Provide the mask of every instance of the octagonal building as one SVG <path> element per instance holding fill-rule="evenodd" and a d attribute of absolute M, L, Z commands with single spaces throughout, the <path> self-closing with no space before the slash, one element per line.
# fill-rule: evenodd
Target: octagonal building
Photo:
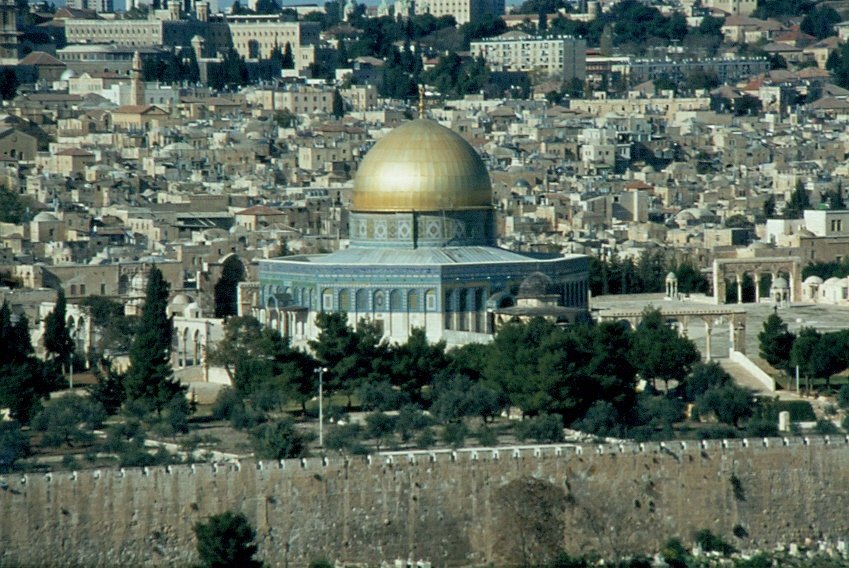
<path fill-rule="evenodd" d="M 355 179 L 350 220 L 350 247 L 330 254 L 291 256 L 260 261 L 260 319 L 297 343 L 318 336 L 314 315 L 323 311 L 346 312 L 352 325 L 364 317 L 377 322 L 391 341 L 405 342 L 412 328 L 424 328 L 430 341 L 444 340 L 451 346 L 490 339 L 494 326 L 493 311 L 513 305 L 522 282 L 533 273 L 546 274 L 559 301 L 558 319 L 572 321 L 586 313 L 588 297 L 588 259 L 585 255 L 545 256 L 521 254 L 497 248 L 491 183 L 485 165 L 474 149 L 460 135 L 430 119 L 420 118 L 401 125 L 376 143 L 363 159 Z"/>

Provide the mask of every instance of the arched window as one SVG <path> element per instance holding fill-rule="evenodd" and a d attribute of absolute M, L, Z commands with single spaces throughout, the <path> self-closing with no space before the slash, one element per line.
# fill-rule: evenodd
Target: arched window
<path fill-rule="evenodd" d="M 368 303 L 366 290 L 362 289 L 358 289 L 356 293 L 356 310 L 359 312 L 363 312 L 367 310 L 367 305 Z"/>
<path fill-rule="evenodd" d="M 419 292 L 415 290 L 409 290 L 407 297 L 407 307 L 408 311 L 417 311 L 419 308 Z"/>
<path fill-rule="evenodd" d="M 373 310 L 377 312 L 385 311 L 386 307 L 385 299 L 385 295 L 383 291 L 375 291 L 373 298 Z"/>
<path fill-rule="evenodd" d="M 394 312 L 398 312 L 403 309 L 402 302 L 402 297 L 401 292 L 397 290 L 393 290 L 390 294 L 390 311 Z"/>
<path fill-rule="evenodd" d="M 346 289 L 341 291 L 339 295 L 339 310 L 345 312 L 349 312 L 351 309 L 351 296 L 350 291 Z"/>
<path fill-rule="evenodd" d="M 322 290 L 322 311 L 332 311 L 333 307 L 333 294 L 331 289 L 327 288 Z"/>
<path fill-rule="evenodd" d="M 428 312 L 436 311 L 437 307 L 436 296 L 436 291 L 432 289 L 428 289 L 425 294 L 425 307 Z"/>

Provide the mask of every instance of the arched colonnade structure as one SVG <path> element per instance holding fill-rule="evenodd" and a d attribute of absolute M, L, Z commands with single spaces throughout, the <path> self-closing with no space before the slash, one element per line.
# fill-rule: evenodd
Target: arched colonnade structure
<path fill-rule="evenodd" d="M 714 346 L 712 338 L 716 330 L 722 326 L 728 326 L 728 354 L 735 352 L 746 354 L 746 311 L 741 308 L 670 308 L 661 306 L 659 309 L 664 320 L 682 336 L 689 337 L 691 326 L 696 325 L 703 325 L 704 335 L 703 352 L 706 361 L 711 361 Z M 597 316 L 599 322 L 616 321 L 627 321 L 632 328 L 637 329 L 645 312 L 634 310 L 624 310 L 606 309 L 600 311 Z"/>
<path fill-rule="evenodd" d="M 737 303 L 743 303 L 743 282 L 746 276 L 751 277 L 754 282 L 754 303 L 761 303 L 760 288 L 761 277 L 767 275 L 771 276 L 770 289 L 770 302 L 778 304 L 784 304 L 801 301 L 802 297 L 801 276 L 801 258 L 795 257 L 778 257 L 719 259 L 713 261 L 712 281 L 715 304 L 725 304 L 727 287 L 729 279 L 736 288 Z M 776 283 L 783 284 L 777 287 Z"/>

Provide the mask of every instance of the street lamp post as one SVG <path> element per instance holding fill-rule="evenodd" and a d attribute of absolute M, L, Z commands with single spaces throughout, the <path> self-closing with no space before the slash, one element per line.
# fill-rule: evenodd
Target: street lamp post
<path fill-rule="evenodd" d="M 327 367 L 320 367 L 315 370 L 319 377 L 319 447 L 323 449 L 324 445 L 323 444 L 323 374 L 327 371 Z"/>

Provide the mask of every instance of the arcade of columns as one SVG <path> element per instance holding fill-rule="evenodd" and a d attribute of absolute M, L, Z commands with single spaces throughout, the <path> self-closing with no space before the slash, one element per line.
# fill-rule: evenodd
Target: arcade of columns
<path fill-rule="evenodd" d="M 780 274 L 787 274 L 789 287 L 789 302 L 801 301 L 801 259 L 797 257 L 763 257 L 765 258 L 725 259 L 715 259 L 713 263 L 713 282 L 714 300 L 716 304 L 724 304 L 726 295 L 726 279 L 732 275 L 736 281 L 737 293 L 737 303 L 742 303 L 743 289 L 743 280 L 746 274 L 752 276 L 755 283 L 755 304 L 760 302 L 760 288 L 759 284 L 761 275 L 770 274 L 774 283 Z"/>
<path fill-rule="evenodd" d="M 705 327 L 705 355 L 706 361 L 711 361 L 712 341 L 713 330 L 716 326 L 727 324 L 729 331 L 729 352 L 734 351 L 745 354 L 746 348 L 746 312 L 738 308 L 670 308 L 660 306 L 660 310 L 664 319 L 674 325 L 682 336 L 687 337 L 691 322 L 701 320 Z M 612 321 L 627 321 L 635 330 L 639 324 L 644 314 L 642 310 L 603 310 L 597 315 L 599 322 Z"/>

